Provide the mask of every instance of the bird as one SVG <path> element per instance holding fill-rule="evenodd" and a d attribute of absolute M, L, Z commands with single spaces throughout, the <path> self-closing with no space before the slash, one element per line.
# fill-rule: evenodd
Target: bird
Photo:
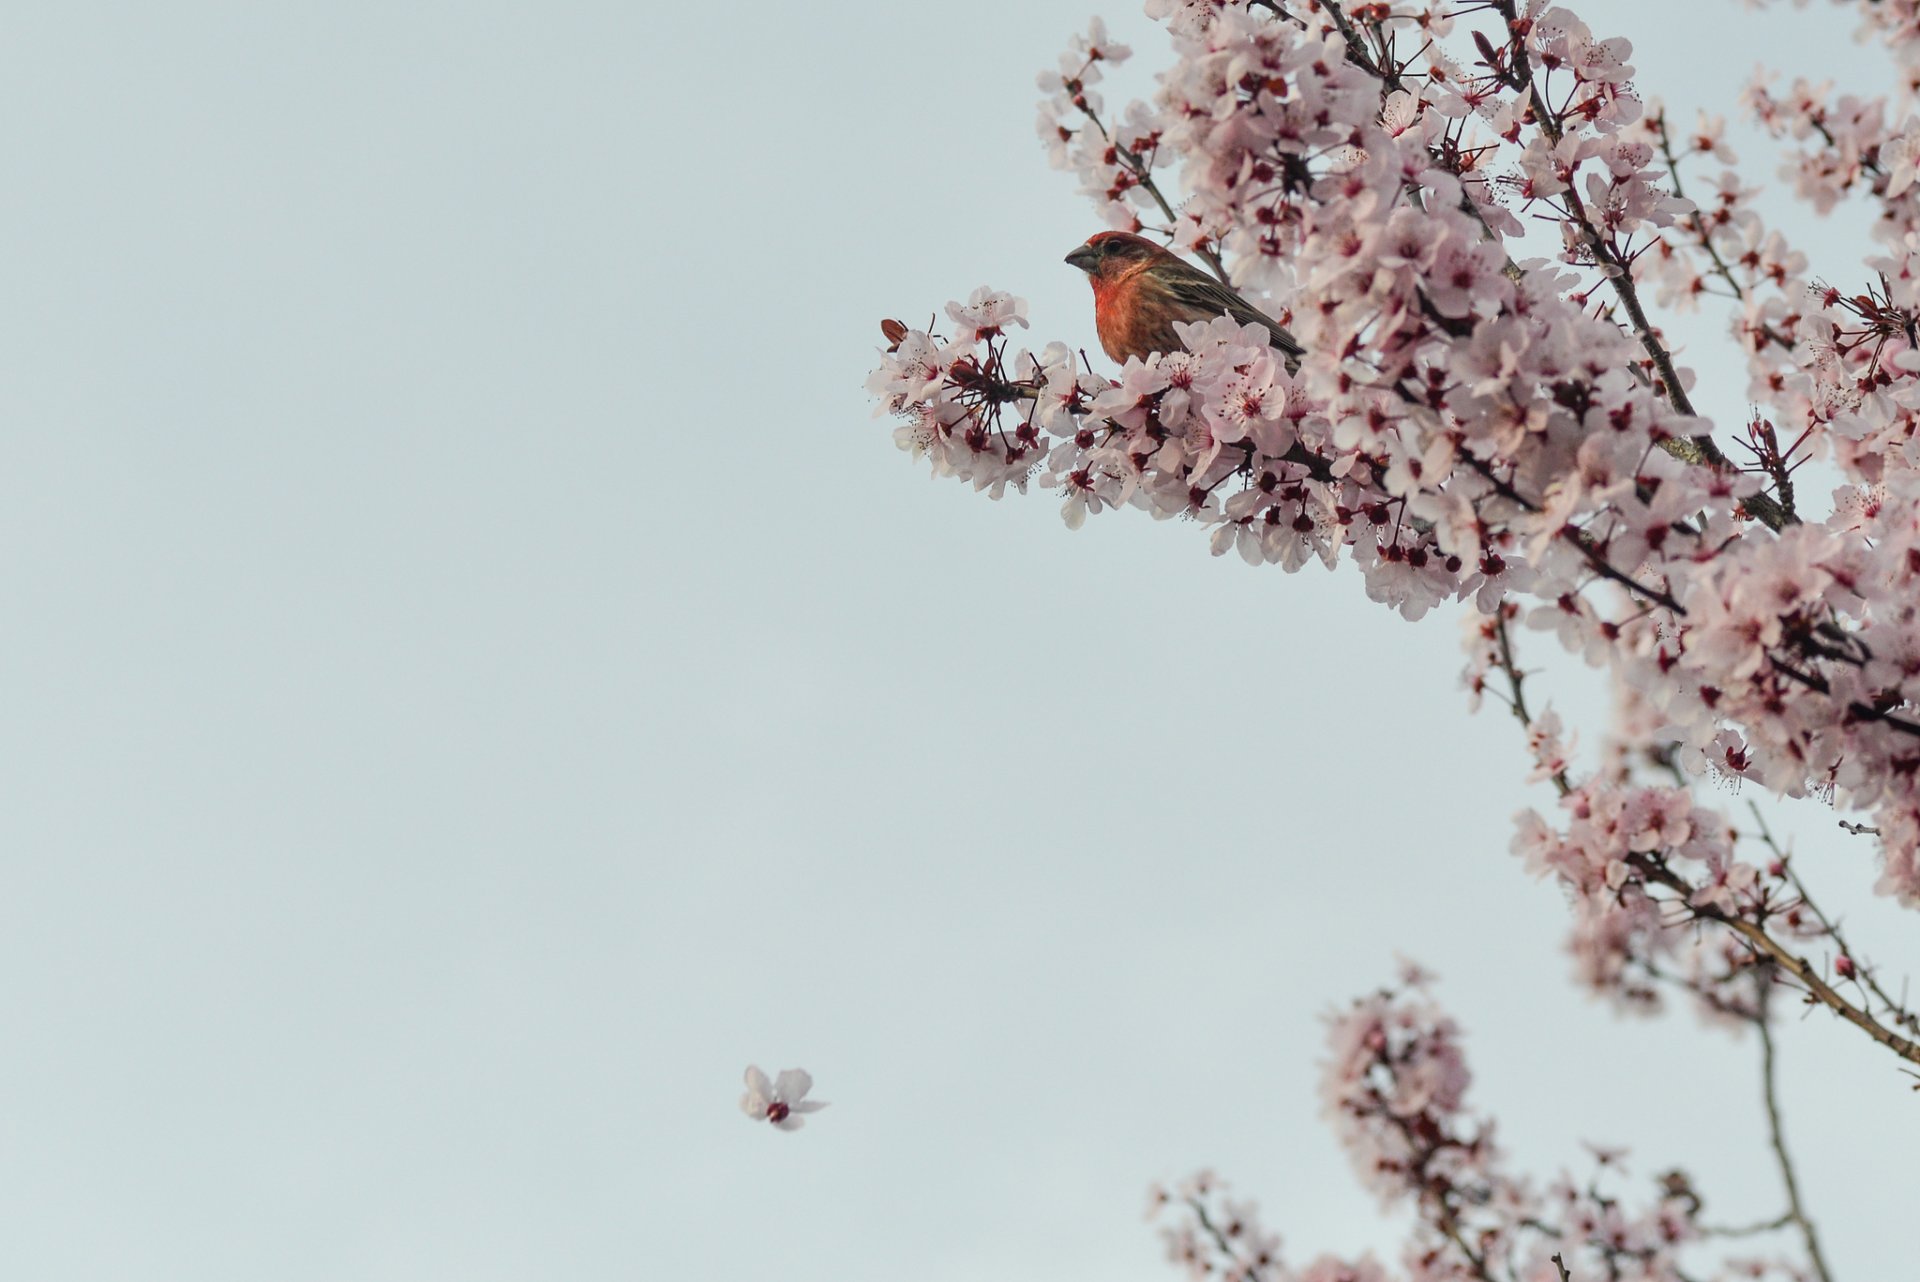
<path fill-rule="evenodd" d="M 1210 320 L 1225 314 L 1243 324 L 1259 324 L 1268 330 L 1270 345 L 1284 353 L 1289 369 L 1296 368 L 1304 349 L 1284 327 L 1216 279 L 1153 242 L 1130 232 L 1108 231 L 1095 234 L 1063 259 L 1086 273 L 1094 293 L 1096 326 L 1103 350 L 1115 361 L 1184 349 L 1173 324 Z"/>

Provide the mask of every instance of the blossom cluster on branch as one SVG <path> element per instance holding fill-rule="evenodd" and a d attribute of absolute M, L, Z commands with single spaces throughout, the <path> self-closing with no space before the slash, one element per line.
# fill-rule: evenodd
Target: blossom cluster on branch
<path fill-rule="evenodd" d="M 1806 1274 L 1774 1235 L 1792 1221 L 1786 1215 L 1748 1225 L 1717 1225 L 1703 1217 L 1705 1202 L 1689 1177 L 1677 1168 L 1659 1172 L 1636 1198 L 1626 1189 L 1625 1153 L 1595 1148 L 1589 1173 L 1537 1181 L 1515 1173 L 1494 1138 L 1494 1123 L 1466 1107 L 1470 1077 L 1456 1024 L 1426 995 L 1427 978 L 1411 967 L 1402 984 L 1365 996 L 1331 1018 L 1321 1086 L 1324 1109 L 1360 1179 L 1390 1207 L 1411 1209 L 1416 1219 L 1394 1268 L 1371 1256 L 1349 1259 L 1323 1255 L 1298 1267 L 1289 1262 L 1281 1236 L 1265 1227 L 1254 1204 L 1230 1197 L 1223 1182 L 1209 1171 L 1149 1192 L 1149 1215 L 1159 1220 L 1168 1256 L 1196 1282 L 1433 1282 L 1557 1282 L 1569 1278 L 1606 1278 L 1616 1282 L 1679 1282 L 1680 1278 L 1752 1282 L 1795 1282 Z"/>

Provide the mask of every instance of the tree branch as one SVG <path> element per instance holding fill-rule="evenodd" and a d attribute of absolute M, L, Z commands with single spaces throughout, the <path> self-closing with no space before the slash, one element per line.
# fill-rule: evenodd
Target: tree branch
<path fill-rule="evenodd" d="M 1628 860 L 1650 882 L 1677 893 L 1681 905 L 1697 919 L 1721 923 L 1741 937 L 1752 951 L 1770 960 L 1805 986 L 1811 1000 L 1822 1004 L 1910 1063 L 1920 1065 L 1920 1044 L 1886 1027 L 1869 1011 L 1852 1003 L 1824 980 L 1816 967 L 1790 950 L 1759 924 L 1744 917 L 1729 914 L 1716 907 L 1696 905 L 1690 902 L 1697 888 L 1669 868 L 1662 859 L 1650 854 L 1635 854 Z M 1531 729 L 1532 720 L 1522 692 L 1523 676 L 1516 665 L 1504 618 L 1498 619 L 1496 635 L 1500 649 L 1500 667 L 1507 676 L 1514 695 L 1510 705 L 1520 723 Z M 1571 790 L 1563 771 L 1554 777 L 1555 787 L 1563 797 Z"/>
<path fill-rule="evenodd" d="M 1853 967 L 1852 981 L 1863 987 L 1881 1003 L 1883 1016 L 1909 1033 L 1920 1033 L 1920 1015 L 1908 1009 L 1903 1002 L 1894 1000 L 1877 981 L 1876 967 L 1865 962 L 1843 936 L 1839 924 L 1828 916 L 1813 898 L 1794 866 L 1792 857 L 1773 836 L 1757 805 L 1750 801 L 1749 806 L 1763 842 L 1779 863 L 1782 871 L 1798 897 L 1800 906 L 1812 914 L 1825 936 L 1829 938 Z"/>
<path fill-rule="evenodd" d="M 1699 919 L 1718 922 L 1733 930 L 1756 952 L 1776 964 L 1807 988 L 1809 1000 L 1821 1003 L 1909 1063 L 1920 1065 L 1920 1044 L 1883 1026 L 1873 1015 L 1850 1002 L 1823 979 L 1816 968 L 1804 958 L 1797 955 L 1758 924 L 1742 917 L 1732 916 L 1714 907 L 1686 903 L 1696 888 L 1651 856 L 1635 855 L 1631 861 L 1650 880 L 1680 894 L 1686 909 Z"/>
<path fill-rule="evenodd" d="M 1790 1219 L 1800 1230 L 1814 1269 L 1821 1282 L 1832 1282 L 1831 1274 L 1820 1248 L 1815 1227 L 1804 1206 L 1794 1168 L 1787 1150 L 1778 1104 L 1775 1065 L 1776 1055 L 1769 1019 L 1772 983 L 1768 967 L 1761 967 L 1758 975 L 1759 993 L 1759 1010 L 1755 1021 L 1761 1042 L 1763 1094 L 1772 1148 L 1783 1179 L 1788 1200 Z"/>

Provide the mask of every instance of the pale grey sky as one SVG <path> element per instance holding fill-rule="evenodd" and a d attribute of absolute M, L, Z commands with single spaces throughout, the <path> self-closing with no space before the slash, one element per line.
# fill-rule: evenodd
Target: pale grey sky
<path fill-rule="evenodd" d="M 1513 810 L 1539 803 L 1510 723 L 1466 714 L 1452 623 L 1405 624 L 1366 601 L 1356 578 L 1212 561 L 1195 530 L 1116 516 L 1069 535 L 1045 496 L 991 505 L 898 456 L 861 390 L 884 314 L 917 319 L 984 282 L 1029 296 L 1037 335 L 1092 344 L 1084 283 L 1059 258 L 1096 224 L 1033 140 L 1033 81 L 1090 10 L 1045 0 L 808 6 L 78 3 L 15 9 L 6 24 L 0 203 L 0 675 L 0 1276 L 46 1282 L 743 1278 L 1142 1282 L 1171 1276 L 1139 1215 L 1146 1183 L 1211 1164 L 1260 1201 L 1296 1259 L 1398 1243 L 1315 1116 L 1321 1011 L 1388 977 L 1397 950 L 1438 970 L 1507 1145 L 1542 1175 L 1585 1160 L 1582 1140 L 1630 1145 L 1640 1174 L 1683 1161 L 1727 1221 L 1778 1210 L 1759 1132 L 1754 1049 L 1676 1019 L 1623 1024 L 1577 995 L 1559 951 L 1565 913 L 1506 853 Z M 1815 1017 L 1783 1039 L 1793 1135 L 1837 1271 L 1855 1282 L 1905 1270 L 1917 1107 L 1903 1079 L 1860 1038 Z M 1643 88 L 1723 108 L 1760 56 L 1878 85 L 1883 67 L 1827 8 L 1753 16 L 1731 3 L 1588 0 L 1594 25 L 1635 39 Z M 747 1062 L 811 1068 L 830 1108 L 797 1136 L 749 1125 L 734 1108 Z M 1872 870 L 1820 812 L 1800 809 L 1807 869 L 1840 902 L 1863 903 Z M 1887 961 L 1919 962 L 1912 917 L 1868 903 L 1851 920 Z M 1691 353 L 1719 414 L 1745 408 L 1709 325 Z M 1144 92 L 1161 40 L 1131 2 L 1106 14 L 1140 54 L 1127 85 Z M 1588 678 L 1556 669 L 1540 691 L 1576 714 L 1593 707 Z M 1857 227 L 1794 223 L 1843 272 Z"/>

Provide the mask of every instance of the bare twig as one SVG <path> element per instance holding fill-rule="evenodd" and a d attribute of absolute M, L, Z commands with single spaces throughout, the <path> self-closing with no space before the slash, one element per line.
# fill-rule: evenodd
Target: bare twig
<path fill-rule="evenodd" d="M 1762 1046 L 1763 1095 L 1768 1120 L 1771 1145 L 1782 1176 L 1788 1200 L 1790 1220 L 1800 1229 L 1811 1263 L 1820 1282 L 1832 1282 L 1832 1276 L 1820 1248 L 1815 1227 L 1804 1206 L 1794 1168 L 1787 1150 L 1778 1104 L 1775 1065 L 1776 1054 L 1768 1016 L 1772 984 L 1768 968 L 1762 967 L 1759 974 L 1759 1010 L 1755 1021 Z"/>
<path fill-rule="evenodd" d="M 1525 699 L 1524 690 L 1524 675 L 1517 666 L 1504 612 L 1495 615 L 1495 629 L 1499 652 L 1499 666 L 1507 678 L 1511 694 L 1509 705 L 1514 715 L 1530 733 L 1532 728 L 1532 716 Z M 1564 798 L 1572 789 L 1564 768 L 1553 773 L 1552 780 L 1558 793 Z"/>
<path fill-rule="evenodd" d="M 1771 1220 L 1759 1222 L 1751 1225 L 1718 1227 L 1714 1226 L 1696 1225 L 1697 1231 L 1704 1237 L 1719 1237 L 1734 1238 L 1756 1236 L 1784 1228 L 1794 1223 L 1790 1210 Z"/>

